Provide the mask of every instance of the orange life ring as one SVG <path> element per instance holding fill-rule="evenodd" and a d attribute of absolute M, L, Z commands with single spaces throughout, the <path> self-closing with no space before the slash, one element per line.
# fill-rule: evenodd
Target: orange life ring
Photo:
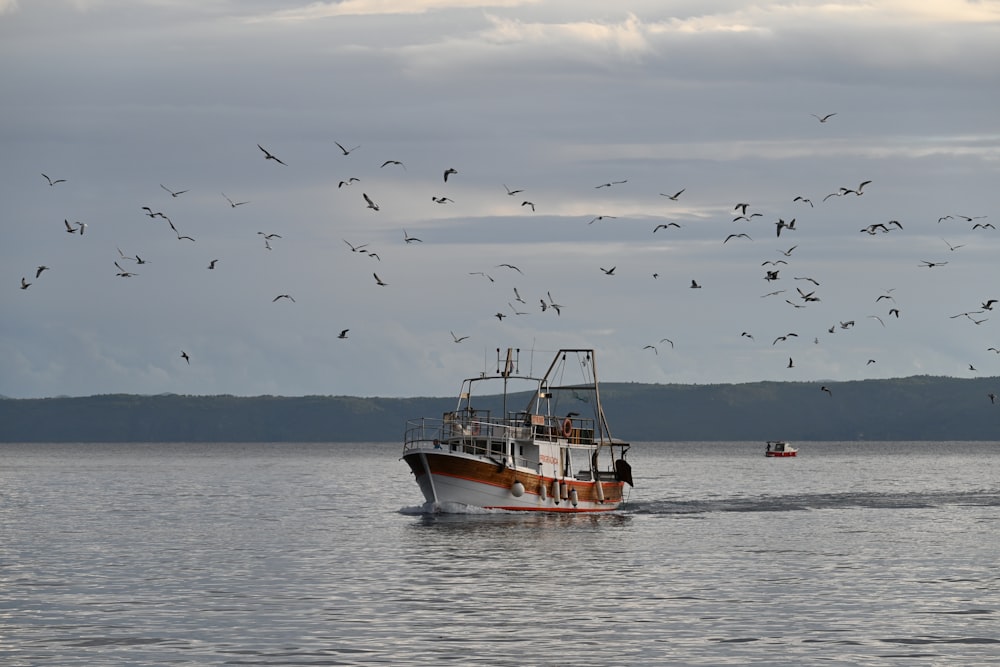
<path fill-rule="evenodd" d="M 573 430 L 572 420 L 568 417 L 563 421 L 562 428 L 562 433 L 564 437 L 569 438 L 572 436 Z"/>

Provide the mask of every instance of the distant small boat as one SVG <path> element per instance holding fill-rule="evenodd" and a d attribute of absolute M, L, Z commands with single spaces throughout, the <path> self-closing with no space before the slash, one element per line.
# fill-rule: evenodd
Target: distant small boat
<path fill-rule="evenodd" d="M 798 450 L 787 443 L 779 440 L 780 441 L 767 441 L 766 457 L 796 457 Z"/>
<path fill-rule="evenodd" d="M 631 466 L 624 460 L 629 444 L 611 437 L 598 392 L 595 353 L 592 349 L 561 349 L 542 378 L 519 374 L 517 355 L 510 349 L 503 358 L 498 349 L 497 372 L 464 380 L 456 408 L 439 418 L 412 419 L 407 424 L 402 458 L 414 474 L 428 511 L 449 511 L 448 506 L 471 507 L 516 511 L 567 512 L 605 512 L 618 509 L 625 500 L 624 485 L 632 485 Z M 565 384 L 564 374 L 571 369 L 581 369 L 583 377 L 579 383 Z M 502 393 L 492 395 L 478 389 L 502 384 Z M 525 407 L 512 407 L 508 401 L 526 401 Z M 524 388 L 514 393 L 509 386 L 515 382 Z M 592 412 L 588 417 L 580 413 L 584 408 Z"/>

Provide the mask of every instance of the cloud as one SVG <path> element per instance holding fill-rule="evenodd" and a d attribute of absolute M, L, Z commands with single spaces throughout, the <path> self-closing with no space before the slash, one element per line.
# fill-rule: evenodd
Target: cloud
<path fill-rule="evenodd" d="M 252 22 L 285 21 L 305 21 L 326 18 L 350 16 L 406 15 L 418 14 L 455 9 L 477 9 L 503 7 L 515 7 L 535 2 L 538 0 L 495 0 L 485 3 L 475 0 L 346 0 L 342 2 L 316 2 L 297 8 L 258 15 L 248 20 Z"/>

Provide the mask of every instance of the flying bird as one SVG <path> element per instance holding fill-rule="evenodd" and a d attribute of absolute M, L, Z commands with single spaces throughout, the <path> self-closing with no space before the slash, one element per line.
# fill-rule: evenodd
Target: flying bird
<path fill-rule="evenodd" d="M 655 352 L 654 353 L 658 355 L 658 349 L 653 345 L 646 345 L 642 348 L 645 349 L 651 349 Z"/>
<path fill-rule="evenodd" d="M 184 351 L 182 350 L 180 355 L 189 365 L 190 363 L 190 358 L 188 354 Z"/>
<path fill-rule="evenodd" d="M 820 123 L 825 123 L 833 116 L 837 115 L 837 111 L 832 113 L 829 113 L 822 116 L 815 114 L 810 114 L 814 117 L 818 119 Z"/>
<path fill-rule="evenodd" d="M 748 234 L 744 233 L 740 233 L 738 234 L 729 234 L 726 238 L 723 243 L 725 244 L 727 242 L 731 239 L 736 238 L 745 238 L 752 241 L 753 240 Z"/>
<path fill-rule="evenodd" d="M 363 249 L 368 245 L 367 243 L 356 246 L 345 240 L 343 241 L 349 246 L 352 252 L 358 252 L 365 253 L 368 251 Z"/>
<path fill-rule="evenodd" d="M 344 186 L 349 186 L 356 182 L 360 182 L 360 179 L 355 177 L 351 177 L 346 180 L 339 181 L 338 185 L 338 189 Z"/>
<path fill-rule="evenodd" d="M 825 386 L 821 386 L 821 391 L 823 391 L 827 393 L 828 395 L 832 396 L 832 392 L 829 388 Z"/>
<path fill-rule="evenodd" d="M 810 207 L 814 207 L 813 203 L 810 199 L 800 196 L 796 196 L 793 200 L 794 202 L 801 201 L 810 205 Z"/>
<path fill-rule="evenodd" d="M 32 284 L 26 281 L 25 277 L 21 277 L 20 289 L 25 290 Z"/>
<path fill-rule="evenodd" d="M 337 337 L 339 339 L 344 339 L 348 338 L 347 334 L 348 334 L 349 329 L 345 329 L 341 331 Z"/>
<path fill-rule="evenodd" d="M 530 206 L 531 209 L 534 213 L 535 209 L 535 205 L 533 202 L 529 201 L 523 201 L 521 205 L 522 207 L 526 206 Z"/>
<path fill-rule="evenodd" d="M 521 189 L 515 189 L 513 190 L 504 184 L 504 187 L 508 195 L 511 196 L 515 195 L 519 193 L 521 193 L 524 191 Z"/>
<path fill-rule="evenodd" d="M 462 337 L 457 336 L 452 332 L 450 332 L 452 336 L 455 343 L 459 343 L 463 341 L 464 340 L 469 338 L 469 336 L 460 336 Z"/>
<path fill-rule="evenodd" d="M 432 200 L 436 203 L 442 204 L 447 203 L 454 203 L 453 199 L 443 196 L 438 197 L 436 196 L 432 196 Z"/>
<path fill-rule="evenodd" d="M 404 241 L 407 243 L 422 242 L 422 239 L 411 236 L 410 237 L 404 228 Z"/>
<path fill-rule="evenodd" d="M 56 184 L 66 182 L 66 179 L 53 179 L 46 175 L 45 173 L 40 174 L 47 180 L 49 186 L 53 186 Z"/>
<path fill-rule="evenodd" d="M 794 366 L 793 360 L 790 356 L 788 363 L 787 368 L 793 368 Z"/>
<path fill-rule="evenodd" d="M 293 302 L 294 304 L 295 300 L 291 295 L 287 294 L 279 294 L 279 295 L 275 297 L 272 299 L 272 303 L 276 302 L 280 299 L 287 299 Z"/>
<path fill-rule="evenodd" d="M 698 289 L 703 287 L 695 281 L 697 280 L 692 279 L 691 281 L 690 288 L 694 289 Z"/>
<path fill-rule="evenodd" d="M 169 193 L 172 197 L 176 198 L 180 195 L 187 192 L 188 190 L 173 191 L 162 184 L 159 186 Z"/>
<path fill-rule="evenodd" d="M 41 265 L 37 267 L 36 272 L 36 279 L 40 276 L 43 271 L 48 270 L 51 268 L 44 265 Z"/>
<path fill-rule="evenodd" d="M 386 286 L 387 284 L 381 279 L 379 277 L 376 273 L 373 273 L 374 278 L 378 286 Z"/>
<path fill-rule="evenodd" d="M 615 270 L 617 266 L 614 266 L 609 269 L 606 269 L 602 267 L 599 267 L 601 271 L 610 276 L 610 275 L 614 275 Z"/>
<path fill-rule="evenodd" d="M 677 201 L 680 195 L 684 192 L 686 188 L 684 188 L 672 195 L 661 193 L 659 194 L 673 201 Z"/>
<path fill-rule="evenodd" d="M 334 142 L 342 152 L 344 156 L 348 155 L 352 152 L 360 148 L 360 146 L 356 146 L 350 149 L 345 148 L 344 146 L 339 143 L 335 141 Z"/>
<path fill-rule="evenodd" d="M 223 193 L 221 195 L 225 198 L 232 208 L 249 203 L 248 201 L 241 201 L 235 202 Z"/>
<path fill-rule="evenodd" d="M 592 224 L 597 221 L 600 221 L 606 219 L 616 219 L 616 216 L 604 215 L 599 215 L 592 219 L 588 224 Z"/>
<path fill-rule="evenodd" d="M 367 204 L 367 208 L 369 208 L 375 211 L 379 211 L 379 206 L 373 202 L 373 200 L 365 193 L 363 193 L 363 197 Z"/>
<path fill-rule="evenodd" d="M 503 263 L 495 266 L 498 268 L 502 267 L 507 268 L 514 270 L 523 275 L 523 271 L 516 266 L 508 263 Z"/>
<path fill-rule="evenodd" d="M 401 161 L 395 160 L 385 160 L 379 168 L 384 168 L 385 166 L 392 165 L 400 166 L 405 169 L 405 165 Z"/>
<path fill-rule="evenodd" d="M 663 223 L 656 225 L 653 230 L 653 233 L 657 232 L 660 229 L 666 229 L 672 227 L 680 228 L 682 226 L 674 221 L 669 223 Z"/>
<path fill-rule="evenodd" d="M 611 187 L 614 185 L 627 183 L 627 178 L 626 180 L 614 181 L 602 184 L 595 186 L 595 189 L 605 188 L 606 187 Z"/>
<path fill-rule="evenodd" d="M 265 154 L 265 160 L 273 160 L 278 163 L 287 166 L 285 163 L 259 144 L 257 144 L 258 148 Z"/>
<path fill-rule="evenodd" d="M 459 173 L 453 168 L 447 168 L 443 173 L 443 178 L 444 182 L 447 182 L 450 175 L 453 175 Z"/>
<path fill-rule="evenodd" d="M 211 260 L 207 268 L 210 270 L 214 270 L 217 262 L 218 262 L 218 259 L 215 259 Z"/>

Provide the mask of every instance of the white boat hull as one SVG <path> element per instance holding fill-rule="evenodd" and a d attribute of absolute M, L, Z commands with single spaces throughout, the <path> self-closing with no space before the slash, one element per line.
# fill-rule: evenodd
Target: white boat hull
<path fill-rule="evenodd" d="M 589 481 L 549 478 L 528 472 L 497 466 L 494 462 L 431 452 L 411 451 L 404 458 L 410 466 L 427 505 L 433 511 L 447 511 L 454 505 L 489 509 L 515 511 L 573 512 L 606 512 L 618 509 L 622 501 L 623 483 L 619 481 Z"/>

